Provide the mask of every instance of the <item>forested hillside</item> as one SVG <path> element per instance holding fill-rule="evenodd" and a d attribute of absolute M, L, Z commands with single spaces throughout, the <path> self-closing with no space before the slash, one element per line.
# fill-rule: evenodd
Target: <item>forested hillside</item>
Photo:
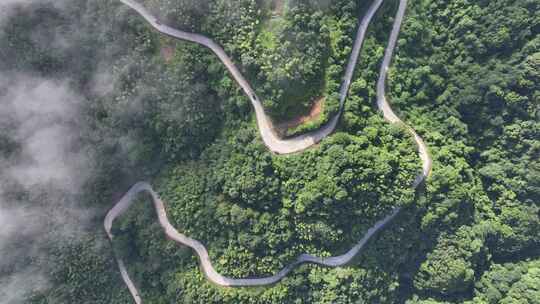
<path fill-rule="evenodd" d="M 390 82 L 394 101 L 403 116 L 414 125 L 425 129 L 426 140 L 431 144 L 435 163 L 432 180 L 427 184 L 425 212 L 420 220 L 423 231 L 433 239 L 433 248 L 425 257 L 419 256 L 419 268 L 411 279 L 411 286 L 420 297 L 442 300 L 464 301 L 473 298 L 473 303 L 539 303 L 539 275 L 533 274 L 510 280 L 501 267 L 526 269 L 524 273 L 538 273 L 537 261 L 540 250 L 539 190 L 540 182 L 540 90 L 538 84 L 538 57 L 540 49 L 540 19 L 537 13 L 540 8 L 539 1 L 482 1 L 473 3 L 468 1 L 434 2 L 423 1 L 412 7 L 402 35 L 401 44 Z M 496 281 L 504 281 L 504 287 Z"/>
<path fill-rule="evenodd" d="M 226 0 L 200 1 L 174 1 L 148 0 L 144 2 L 160 19 L 181 29 L 206 34 L 222 45 L 227 53 L 234 58 L 253 85 L 257 93 L 262 99 L 266 109 L 278 126 L 310 111 L 318 100 L 322 108 L 321 113 L 304 124 L 292 123 L 288 129 L 280 130 L 287 135 L 293 135 L 318 128 L 337 113 L 339 102 L 338 98 L 339 85 L 344 74 L 346 61 L 352 46 L 359 10 L 370 2 L 297 0 L 293 1 L 261 0 L 257 1 L 251 0 L 230 1 Z"/>
<path fill-rule="evenodd" d="M 14 1 L 0 5 L 0 221 L 0 303 L 133 303 L 113 258 L 120 255 L 146 303 L 540 303 L 540 13 L 540 0 L 410 0 L 387 83 L 388 99 L 399 116 L 423 137 L 433 158 L 432 175 L 417 189 L 410 188 L 422 166 L 414 141 L 403 125 L 386 123 L 376 106 L 376 81 L 399 1 L 385 0 L 370 26 L 337 130 L 314 147 L 292 155 L 273 155 L 261 141 L 250 102 L 218 58 L 202 46 L 158 34 L 134 11 L 114 0 L 76 0 L 68 1 Z M 305 115 L 322 99 L 322 112 L 312 120 L 280 131 L 287 136 L 315 129 L 337 113 L 339 88 L 354 38 L 356 25 L 372 1 L 358 0 L 321 1 L 317 0 L 140 0 L 165 23 L 183 30 L 205 34 L 223 46 L 257 92 L 276 124 Z M 116 238 L 110 245 L 102 228 L 105 213 L 134 182 L 148 179 L 162 198 L 173 227 L 205 245 L 219 273 L 236 278 L 273 275 L 305 252 L 326 258 L 348 251 L 375 223 L 399 206 L 402 211 L 382 232 L 375 236 L 349 266 L 328 268 L 305 263 L 274 286 L 227 288 L 211 284 L 200 270 L 198 257 L 188 248 L 168 240 L 159 225 L 150 198 L 144 194 L 112 227 Z"/>

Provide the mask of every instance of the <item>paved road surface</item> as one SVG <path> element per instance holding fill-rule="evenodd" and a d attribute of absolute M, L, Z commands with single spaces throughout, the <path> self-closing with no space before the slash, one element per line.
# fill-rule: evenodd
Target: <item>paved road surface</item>
<path fill-rule="evenodd" d="M 251 101 L 254 108 L 261 137 L 268 148 L 272 151 L 279 154 L 285 154 L 298 152 L 310 147 L 330 134 L 335 128 L 340 117 L 369 23 L 384 0 L 374 0 L 359 25 L 357 34 L 340 91 L 340 109 L 339 114 L 332 118 L 327 125 L 316 131 L 289 139 L 280 139 L 273 131 L 270 119 L 266 116 L 262 105 L 252 88 L 221 47 L 205 36 L 181 31 L 162 24 L 141 5 L 132 0 L 119 0 L 135 10 L 158 31 L 175 38 L 200 44 L 212 50 L 223 63 Z M 197 253 L 202 268 L 207 278 L 214 283 L 224 286 L 255 286 L 272 284 L 279 281 L 298 265 L 304 263 L 313 263 L 331 267 L 335 267 L 347 264 L 358 254 L 372 236 L 399 214 L 400 209 L 396 208 L 387 216 L 374 224 L 358 242 L 349 251 L 342 255 L 326 258 L 322 258 L 303 253 L 293 262 L 276 274 L 268 277 L 235 279 L 223 276 L 214 269 L 205 246 L 197 240 L 192 239 L 177 231 L 168 220 L 163 202 L 149 184 L 145 182 L 139 182 L 133 186 L 107 214 L 104 223 L 105 229 L 110 240 L 114 240 L 111 231 L 113 221 L 130 207 L 138 193 L 145 192 L 150 194 L 158 215 L 158 220 L 166 235 L 174 241 L 190 247 Z M 427 147 L 420 136 L 410 127 L 406 125 L 395 115 L 385 97 L 385 85 L 388 70 L 407 5 L 407 0 L 401 0 L 383 61 L 377 86 L 377 103 L 386 120 L 390 122 L 403 124 L 415 138 L 423 166 L 423 170 L 416 179 L 413 185 L 414 189 L 431 173 L 431 160 Z M 136 303 L 142 303 L 142 299 L 133 283 L 121 258 L 116 258 L 120 269 L 121 275 Z"/>
<path fill-rule="evenodd" d="M 393 27 L 385 53 L 381 67 L 377 84 L 377 105 L 380 111 L 382 111 L 384 118 L 391 123 L 398 123 L 404 125 L 413 136 L 418 148 L 419 154 L 422 161 L 423 169 L 421 174 L 419 174 L 414 183 L 414 188 L 423 181 L 425 177 L 427 177 L 431 174 L 432 166 L 432 161 L 427 146 L 421 137 L 409 126 L 404 123 L 393 111 L 386 98 L 386 94 L 385 90 L 386 84 L 386 80 L 389 67 L 397 41 L 401 26 L 405 13 L 407 4 L 407 0 L 400 0 L 400 2 L 394 22 Z"/>
<path fill-rule="evenodd" d="M 158 31 L 171 37 L 200 44 L 210 49 L 222 62 L 250 100 L 255 111 L 259 131 L 263 141 L 268 148 L 275 153 L 280 154 L 288 154 L 298 152 L 307 149 L 320 141 L 334 131 L 340 116 L 360 51 L 369 24 L 372 18 L 384 0 L 375 0 L 366 13 L 359 26 L 353 48 L 343 81 L 340 93 L 340 109 L 339 114 L 330 119 L 330 121 L 318 130 L 292 138 L 284 139 L 279 138 L 275 132 L 270 118 L 266 115 L 262 103 L 250 85 L 230 58 L 220 46 L 212 40 L 202 35 L 184 32 L 173 28 L 163 24 L 143 6 L 134 0 L 119 0 L 123 3 L 127 5 L 136 11 L 154 28 Z"/>
<path fill-rule="evenodd" d="M 387 223 L 397 215 L 399 209 L 396 209 L 389 215 L 376 223 L 367 232 L 357 244 L 345 254 L 338 256 L 326 258 L 322 258 L 307 254 L 300 255 L 294 262 L 290 264 L 278 273 L 272 276 L 257 278 L 236 279 L 223 276 L 216 271 L 213 266 L 206 248 L 203 244 L 196 240 L 188 237 L 176 230 L 169 221 L 166 213 L 165 206 L 158 194 L 154 191 L 149 183 L 145 182 L 141 182 L 134 184 L 130 189 L 109 212 L 105 218 L 104 225 L 108 236 L 112 241 L 113 237 L 111 230 L 114 219 L 124 212 L 133 204 L 138 193 L 142 192 L 146 192 L 151 195 L 158 218 L 159 223 L 163 229 L 167 237 L 174 241 L 190 247 L 196 252 L 199 258 L 201 266 L 207 278 L 214 283 L 223 286 L 255 286 L 272 284 L 277 282 L 287 275 L 293 268 L 300 264 L 308 262 L 333 267 L 343 265 L 351 261 L 374 234 Z M 123 262 L 119 259 L 121 273 L 124 278 L 129 280 L 130 291 L 136 291 L 125 269 Z"/>

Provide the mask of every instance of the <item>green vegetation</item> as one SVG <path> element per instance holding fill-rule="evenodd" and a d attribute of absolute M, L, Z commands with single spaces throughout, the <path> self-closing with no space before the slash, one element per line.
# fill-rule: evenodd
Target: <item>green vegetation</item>
<path fill-rule="evenodd" d="M 290 156 L 273 156 L 260 141 L 248 100 L 215 55 L 202 47 L 157 35 L 139 16 L 116 1 L 77 0 L 58 5 L 43 3 L 18 7 L 0 25 L 0 101 L 6 110 L 9 88 L 25 74 L 63 83 L 80 97 L 80 117 L 74 125 L 78 138 L 73 148 L 90 159 L 88 173 L 72 208 L 90 213 L 88 222 L 69 235 L 59 232 L 71 225 L 53 220 L 70 214 L 47 201 L 66 201 L 67 193 L 54 194 L 49 183 L 31 191 L 2 172 L 0 192 L 2 208 L 18 206 L 38 208 L 47 221 L 37 248 L 27 249 L 31 236 L 3 240 L 1 249 L 18 253 L 12 264 L 0 263 L 0 284 L 31 266 L 47 275 L 47 288 L 24 290 L 26 303 L 132 303 L 121 279 L 102 228 L 103 215 L 134 181 L 150 180 L 165 201 L 169 218 L 178 230 L 205 243 L 219 272 L 234 277 L 272 275 L 303 252 L 324 256 L 344 253 L 375 223 L 397 206 L 404 207 L 398 217 L 370 243 L 351 265 L 334 269 L 304 264 L 276 285 L 257 288 L 222 288 L 209 283 L 199 269 L 197 258 L 190 250 L 164 238 L 149 199 L 144 196 L 114 226 L 116 253 L 122 256 L 146 303 L 540 303 L 540 0 L 445 1 L 432 0 L 410 1 L 389 79 L 389 98 L 397 113 L 427 141 L 434 160 L 433 176 L 415 192 L 409 188 L 421 166 L 413 140 L 402 127 L 386 123 L 375 108 L 375 84 L 398 1 L 385 1 L 370 27 L 338 130 L 312 149 Z M 276 119 L 303 112 L 318 95 L 326 97 L 321 123 L 336 112 L 338 87 L 349 54 L 359 10 L 371 3 L 363 1 L 290 1 L 282 15 L 273 17 L 267 2 L 251 0 L 173 1 L 149 0 L 144 2 L 173 26 L 208 35 L 220 43 L 237 62 Z M 0 164 L 20 163 L 24 144 L 16 131 L 18 123 L 0 114 Z M 304 132 L 321 124 L 313 122 L 288 133 Z"/>
<path fill-rule="evenodd" d="M 264 1 L 248 0 L 237 1 L 215 0 L 206 2 L 192 1 L 157 1 L 145 2 L 169 24 L 191 31 L 204 33 L 221 44 L 229 55 L 233 57 L 253 85 L 257 93 L 261 98 L 267 111 L 277 123 L 295 118 L 308 112 L 318 97 L 325 97 L 323 113 L 317 119 L 283 132 L 286 136 L 298 134 L 317 129 L 339 111 L 339 98 L 338 94 L 346 63 L 353 43 L 359 8 L 353 1 L 340 0 L 324 5 L 314 0 L 304 0 L 288 1 L 282 16 L 274 17 L 270 5 Z M 195 22 L 186 24 L 186 20 L 196 20 Z"/>
<path fill-rule="evenodd" d="M 428 254 L 413 277 L 412 286 L 421 297 L 461 301 L 469 298 L 474 288 L 474 302 L 483 303 L 483 297 L 492 297 L 491 290 L 475 287 L 485 280 L 487 271 L 499 263 L 523 265 L 523 260 L 537 261 L 540 252 L 539 185 L 540 167 L 539 148 L 540 128 L 538 116 L 540 88 L 534 78 L 538 70 L 534 67 L 539 48 L 540 19 L 536 13 L 540 7 L 539 1 L 495 1 L 472 3 L 467 1 L 437 2 L 423 1 L 411 8 L 401 39 L 400 47 L 391 77 L 392 99 L 405 118 L 425 133 L 425 139 L 431 144 L 435 163 L 432 180 L 427 186 L 425 212 L 421 219 L 422 228 L 433 237 L 433 251 Z M 538 303 L 540 296 L 537 289 L 528 290 L 533 296 L 500 298 L 500 303 Z M 531 280 L 538 280 L 533 271 Z"/>

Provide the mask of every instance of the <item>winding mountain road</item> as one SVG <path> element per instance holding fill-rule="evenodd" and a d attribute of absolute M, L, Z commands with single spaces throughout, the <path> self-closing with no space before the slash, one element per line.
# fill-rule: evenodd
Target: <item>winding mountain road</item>
<path fill-rule="evenodd" d="M 258 128 L 264 143 L 272 152 L 279 154 L 288 154 L 302 151 L 312 146 L 320 141 L 333 132 L 339 120 L 340 115 L 333 116 L 329 122 L 319 129 L 315 131 L 300 135 L 294 138 L 282 139 L 275 133 L 271 120 L 265 113 L 264 108 L 259 98 L 248 82 L 230 58 L 225 52 L 222 47 L 207 37 L 199 34 L 189 33 L 179 30 L 163 24 L 142 5 L 134 0 L 119 0 L 136 11 L 155 29 L 159 32 L 177 39 L 193 42 L 204 46 L 211 50 L 222 62 L 250 100 L 255 112 Z M 356 37 L 352 52 L 347 67 L 340 93 L 340 113 L 342 112 L 347 93 L 365 36 L 368 26 L 383 0 L 375 0 L 369 8 L 358 28 Z"/>
<path fill-rule="evenodd" d="M 427 177 L 431 174 L 432 166 L 432 160 L 427 146 L 421 137 L 417 134 L 415 130 L 403 122 L 393 111 L 386 97 L 386 81 L 389 68 L 397 42 L 401 26 L 405 13 L 407 5 L 407 0 L 400 0 L 400 2 L 388 43 L 380 70 L 377 85 L 377 105 L 386 120 L 391 123 L 397 123 L 403 125 L 412 134 L 417 145 L 420 158 L 422 162 L 422 172 L 417 177 L 412 187 L 415 188 Z"/>
<path fill-rule="evenodd" d="M 319 130 L 293 138 L 281 139 L 275 134 L 270 120 L 266 114 L 260 101 L 247 81 L 221 47 L 210 39 L 202 35 L 184 32 L 162 24 L 143 6 L 132 0 L 119 0 L 140 14 L 153 27 L 160 32 L 178 39 L 189 41 L 203 45 L 213 51 L 223 63 L 251 101 L 255 111 L 258 127 L 262 138 L 266 146 L 272 151 L 279 154 L 286 154 L 298 152 L 310 147 L 333 132 L 339 120 L 354 72 L 369 23 L 381 5 L 384 0 L 375 0 L 372 4 L 359 24 L 357 34 L 343 80 L 340 92 L 340 112 Z M 104 226 L 111 243 L 114 237 L 111 232 L 113 221 L 130 207 L 138 193 L 145 192 L 150 194 L 157 213 L 159 222 L 168 238 L 174 241 L 190 247 L 196 252 L 199 258 L 201 267 L 207 278 L 214 283 L 223 286 L 256 286 L 272 284 L 277 282 L 283 278 L 298 265 L 304 263 L 312 263 L 332 267 L 344 265 L 350 262 L 362 249 L 371 237 L 399 214 L 400 209 L 396 208 L 388 215 L 374 224 L 357 243 L 349 251 L 342 255 L 326 258 L 322 258 L 307 254 L 300 255 L 296 260 L 274 275 L 260 278 L 246 278 L 238 279 L 226 277 L 218 273 L 213 266 L 206 248 L 202 243 L 179 232 L 172 226 L 167 217 L 164 204 L 157 193 L 153 190 L 150 184 L 145 182 L 139 182 L 133 186 L 115 205 L 107 214 L 104 221 Z M 403 123 L 392 110 L 385 96 L 385 89 L 387 74 L 407 5 L 407 0 L 401 0 L 381 67 L 380 75 L 377 84 L 377 104 L 385 119 L 391 123 L 403 124 L 414 137 L 424 168 L 412 184 L 414 189 L 431 173 L 432 160 L 429 155 L 428 149 L 421 137 L 410 127 Z M 127 270 L 121 258 L 117 257 L 117 262 L 123 279 L 136 303 L 141 304 L 142 300 L 134 284 L 129 277 Z"/>

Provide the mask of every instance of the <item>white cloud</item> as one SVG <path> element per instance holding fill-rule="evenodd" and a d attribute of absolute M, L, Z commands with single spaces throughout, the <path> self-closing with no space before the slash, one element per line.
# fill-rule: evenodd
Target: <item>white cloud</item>
<path fill-rule="evenodd" d="M 81 191 L 81 187 L 88 176 L 89 158 L 85 149 L 80 144 L 81 115 L 79 111 L 83 98 L 74 92 L 65 81 L 56 81 L 20 74 L 5 75 L 0 74 L 0 118 L 4 124 L 11 126 L 8 135 L 18 146 L 17 154 L 3 159 L 0 155 L 0 228 L 0 273 L 4 272 L 23 257 L 43 258 L 44 253 L 42 249 L 48 240 L 51 228 L 54 227 L 54 238 L 65 238 L 77 235 L 85 226 L 92 215 L 92 211 L 78 206 L 77 196 Z M 37 265 L 25 266 L 18 265 L 15 271 L 7 271 L 8 275 L 0 276 L 0 303 L 21 303 L 24 294 L 29 291 L 47 287 L 46 270 Z M 26 195 L 19 197 L 12 195 L 14 191 L 7 185 L 17 185 Z"/>
<path fill-rule="evenodd" d="M 70 89 L 66 83 L 58 82 L 19 75 L 3 82 L 0 76 L 0 87 L 9 88 L 1 101 L 4 117 L 8 117 L 13 120 L 16 128 L 12 139 L 20 144 L 21 148 L 19 162 L 8 167 L 7 174 L 29 189 L 33 186 L 42 183 L 52 183 L 61 188 L 66 190 L 79 188 L 85 178 L 84 174 L 87 163 L 85 156 L 73 149 L 77 140 L 77 122 L 79 117 L 78 108 L 82 99 Z"/>

